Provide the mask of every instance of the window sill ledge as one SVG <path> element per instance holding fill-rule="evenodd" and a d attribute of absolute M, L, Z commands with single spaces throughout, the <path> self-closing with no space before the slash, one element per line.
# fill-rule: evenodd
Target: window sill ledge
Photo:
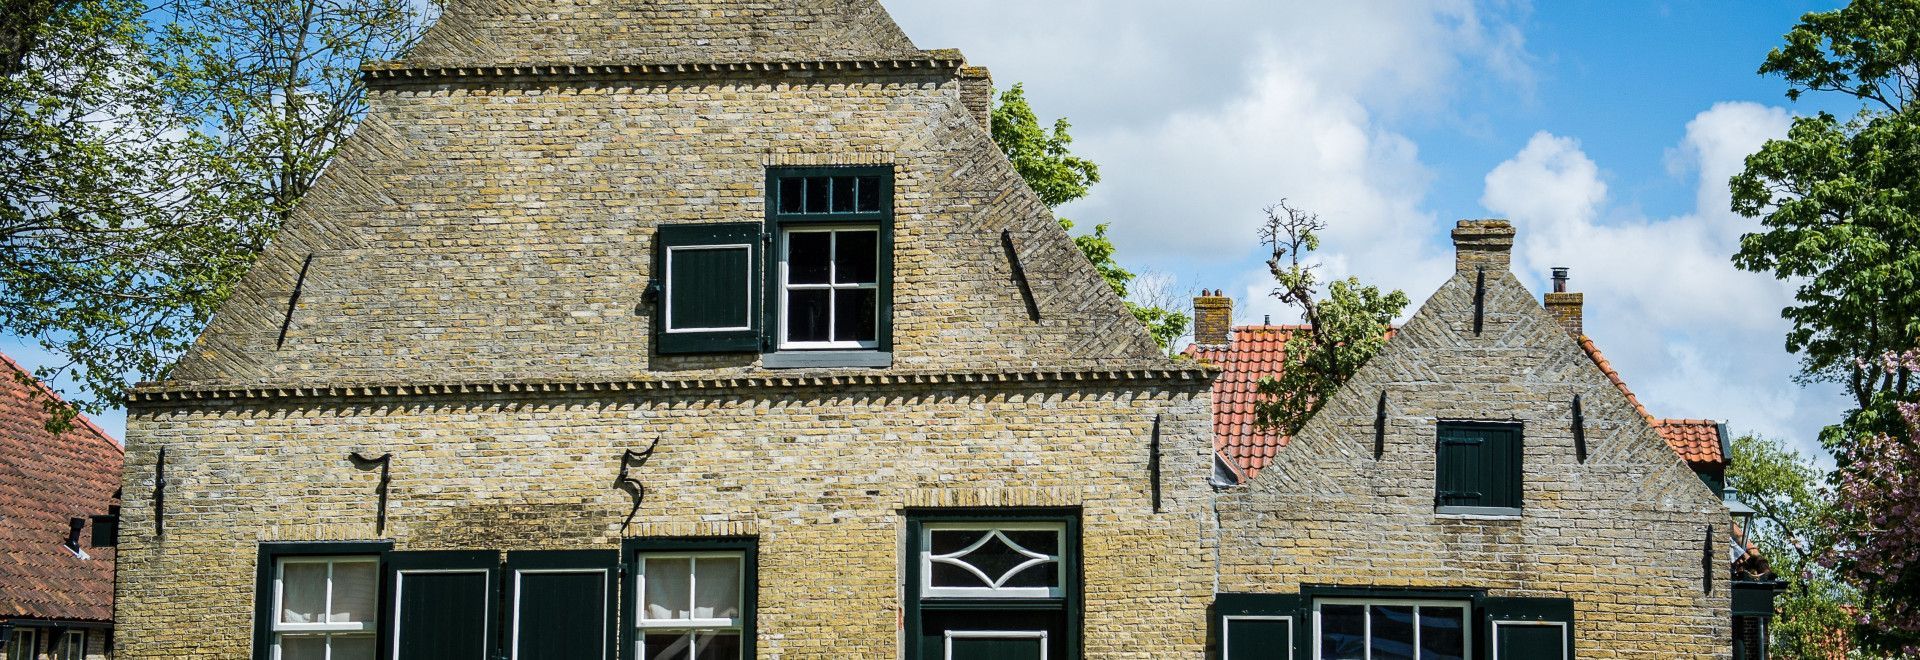
<path fill-rule="evenodd" d="M 1516 521 L 1522 519 L 1522 509 L 1518 508 L 1494 507 L 1437 507 L 1435 516 L 1442 519 L 1475 520 Z"/>
<path fill-rule="evenodd" d="M 892 366 L 893 358 L 891 352 L 854 350 L 856 351 L 788 351 L 763 354 L 760 365 L 767 369 L 841 368 L 886 368 Z"/>

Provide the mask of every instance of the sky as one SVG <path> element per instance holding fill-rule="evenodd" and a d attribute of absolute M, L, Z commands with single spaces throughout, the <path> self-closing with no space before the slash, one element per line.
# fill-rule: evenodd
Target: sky
<path fill-rule="evenodd" d="M 1793 115 L 1858 110 L 1847 99 L 1786 100 L 1784 82 L 1755 74 L 1765 55 L 1803 14 L 1844 4 L 1795 0 L 1554 2 L 1209 0 L 1172 4 L 1153 0 L 887 0 L 890 11 L 920 48 L 959 48 L 1003 88 L 1021 82 L 1042 121 L 1071 120 L 1074 150 L 1100 164 L 1102 179 L 1089 197 L 1059 210 L 1082 227 L 1109 222 L 1120 262 L 1181 295 L 1219 287 L 1235 298 L 1238 323 L 1291 322 L 1298 316 L 1269 296 L 1272 284 L 1256 232 L 1266 206 L 1283 200 L 1319 213 L 1329 224 L 1319 256 L 1327 274 L 1405 290 L 1418 305 L 1452 272 L 1449 232 L 1458 219 L 1500 217 L 1516 224 L 1515 272 L 1537 293 L 1545 291 L 1551 266 L 1571 267 L 1571 289 L 1586 293 L 1586 329 L 1655 416 L 1725 420 L 1733 432 L 1778 436 L 1815 455 L 1818 431 L 1848 407 L 1837 386 L 1795 384 L 1798 360 L 1783 347 L 1791 286 L 1731 265 L 1740 236 L 1759 224 L 1730 212 L 1727 181 L 1765 140 L 1784 136 Z"/>
<path fill-rule="evenodd" d="M 1841 4 L 1800 0 L 1418 1 L 1201 0 L 1175 4 L 1152 0 L 884 0 L 920 48 L 959 48 L 1003 87 L 1022 82 L 1039 115 L 1071 119 L 1075 151 L 1100 163 L 1103 179 L 1088 198 L 1060 209 L 1082 227 L 1109 222 L 1121 262 L 1183 299 L 1200 288 L 1227 290 L 1241 323 L 1295 320 L 1275 299 L 1256 232 L 1264 207 L 1284 199 L 1318 213 L 1330 223 L 1320 255 L 1326 273 L 1405 290 L 1417 305 L 1446 279 L 1452 258 L 1447 233 L 1458 218 L 1505 217 L 1518 226 L 1515 271 L 1536 293 L 1544 290 L 1550 266 L 1571 267 L 1572 289 L 1586 293 L 1586 329 L 1656 416 L 1725 420 L 1735 432 L 1769 434 L 1817 454 L 1817 432 L 1847 407 L 1836 386 L 1795 384 L 1797 359 L 1783 348 L 1790 286 L 1730 265 L 1739 236 L 1758 224 L 1729 212 L 1726 181 L 1764 140 L 1783 135 L 1793 115 L 1827 111 L 1850 115 L 1858 105 L 1832 98 L 1788 102 L 1783 82 L 1754 72 L 1800 15 Z M 52 358 L 18 337 L 0 336 L 0 350 L 33 367 Z M 93 418 L 118 437 L 124 416 L 116 410 Z"/>

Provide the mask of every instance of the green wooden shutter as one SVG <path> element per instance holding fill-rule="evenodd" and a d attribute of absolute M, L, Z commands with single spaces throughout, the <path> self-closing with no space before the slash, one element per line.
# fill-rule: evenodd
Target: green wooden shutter
<path fill-rule="evenodd" d="M 1443 507 L 1518 508 L 1522 505 L 1522 437 L 1519 427 L 1502 425 L 1460 424 L 1442 423 L 1439 427 L 1436 463 L 1436 506 Z"/>
<path fill-rule="evenodd" d="M 506 647 L 510 660 L 612 660 L 615 656 L 615 603 L 618 566 L 618 551 L 544 551 L 508 553 L 506 565 Z"/>
<path fill-rule="evenodd" d="M 1303 611 L 1304 598 L 1297 594 L 1261 594 L 1225 593 L 1217 596 L 1215 606 L 1222 660 L 1294 660 L 1295 650 L 1306 634 L 1303 627 L 1307 620 Z"/>
<path fill-rule="evenodd" d="M 496 647 L 500 557 L 496 551 L 455 551 L 451 552 L 398 552 L 388 555 L 387 576 L 391 591 L 388 615 L 392 660 L 490 660 Z"/>
<path fill-rule="evenodd" d="M 1489 597 L 1482 601 L 1485 639 L 1490 639 L 1490 660 L 1570 660 L 1574 657 L 1574 614 L 1572 600 L 1562 598 L 1531 598 Z"/>
<path fill-rule="evenodd" d="M 704 223 L 683 225 L 663 225 L 657 229 L 656 271 L 657 297 L 655 301 L 654 322 L 661 354 L 748 352 L 760 350 L 759 332 L 761 277 L 761 225 L 757 223 Z"/>

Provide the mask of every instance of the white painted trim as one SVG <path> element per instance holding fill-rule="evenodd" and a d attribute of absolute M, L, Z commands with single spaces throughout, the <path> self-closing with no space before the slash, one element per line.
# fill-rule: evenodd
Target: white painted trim
<path fill-rule="evenodd" d="M 1499 631 L 1502 626 L 1550 626 L 1559 628 L 1561 633 L 1562 660 L 1570 660 L 1571 656 L 1569 646 L 1566 641 L 1568 622 L 1556 621 L 1495 620 L 1492 624 L 1492 660 L 1502 660 L 1501 649 L 1499 643 Z"/>
<path fill-rule="evenodd" d="M 19 647 L 23 641 L 27 650 L 24 659 L 29 660 L 38 660 L 38 632 L 35 628 L 20 627 L 12 629 L 7 644 L 7 660 L 13 660 L 19 656 Z"/>
<path fill-rule="evenodd" d="M 1036 639 L 1040 641 L 1040 660 L 1047 660 L 1049 635 L 1048 631 L 969 631 L 947 630 L 944 636 L 944 660 L 953 660 L 953 640 L 958 639 Z"/>
<path fill-rule="evenodd" d="M 510 633 L 508 656 L 510 660 L 518 660 L 520 624 L 520 605 L 524 592 L 521 576 L 529 574 L 573 574 L 590 573 L 600 575 L 604 585 L 608 570 L 601 568 L 561 568 L 557 569 L 513 569 L 514 602 L 512 604 L 512 625 Z M 614 622 L 604 620 L 609 607 L 608 599 L 612 597 L 611 591 L 603 586 L 603 599 L 599 610 L 603 619 L 603 630 L 598 635 L 601 645 L 600 657 L 605 657 L 607 651 L 605 626 Z"/>
<path fill-rule="evenodd" d="M 377 620 L 380 613 L 378 587 L 380 564 L 377 556 L 365 555 L 330 555 L 281 557 L 275 559 L 274 597 L 269 628 L 272 657 L 276 660 L 281 657 L 281 640 L 285 635 L 320 637 L 327 640 L 327 654 L 331 656 L 331 642 L 333 637 L 341 635 L 371 634 L 377 632 Z M 286 623 L 281 621 L 284 601 L 284 570 L 288 564 L 327 564 L 326 594 L 322 604 L 322 615 L 330 619 L 333 609 L 333 580 L 334 567 L 339 564 L 373 564 L 375 576 L 374 612 L 370 613 L 376 620 L 341 624 L 327 623 Z"/>
<path fill-rule="evenodd" d="M 778 297 L 777 320 L 777 349 L 784 350 L 844 349 L 849 350 L 877 349 L 880 345 L 878 333 L 884 329 L 876 327 L 876 339 L 872 341 L 820 341 L 798 342 L 788 340 L 788 321 L 789 291 L 794 290 L 824 290 L 829 291 L 878 289 L 879 260 L 884 256 L 878 253 L 880 228 L 878 224 L 854 223 L 843 225 L 808 225 L 779 228 L 779 249 L 777 292 Z M 876 283 L 835 284 L 837 264 L 838 232 L 873 231 L 876 238 Z M 827 282 L 823 284 L 789 284 L 789 264 L 790 244 L 788 237 L 795 233 L 823 233 L 836 234 L 829 237 L 828 273 Z M 838 311 L 837 304 L 829 299 L 828 335 L 833 332 Z"/>
<path fill-rule="evenodd" d="M 1294 657 L 1294 616 L 1258 615 L 1228 615 L 1222 617 L 1223 623 L 1221 630 L 1221 660 L 1235 660 L 1229 657 L 1230 643 L 1231 623 L 1235 621 L 1287 621 L 1286 658 L 1290 660 Z"/>
<path fill-rule="evenodd" d="M 1458 600 L 1401 598 L 1327 597 L 1314 599 L 1312 603 L 1312 653 L 1316 658 L 1321 656 L 1322 628 L 1321 606 L 1325 605 L 1408 606 L 1419 608 L 1440 608 L 1457 609 L 1461 611 L 1461 627 L 1464 657 L 1472 657 L 1474 624 L 1472 617 L 1473 611 L 1471 602 Z M 1370 655 L 1372 634 L 1371 627 L 1372 618 L 1369 610 L 1363 613 L 1364 633 Z M 1413 627 L 1415 636 L 1413 640 L 1414 648 L 1419 648 L 1420 635 L 1419 616 L 1417 610 Z"/>
<path fill-rule="evenodd" d="M 744 611 L 745 603 L 745 553 L 741 551 L 642 552 L 637 552 L 638 560 L 634 578 L 634 611 L 632 617 L 635 628 L 642 630 L 682 630 L 689 631 L 710 630 L 741 631 L 745 617 L 697 619 L 651 619 L 643 616 L 646 597 L 646 568 L 649 560 L 663 560 L 686 559 L 696 562 L 702 559 L 730 559 L 735 561 L 740 582 L 735 599 Z M 688 607 L 697 607 L 698 584 L 696 564 L 690 562 L 688 580 Z"/>
<path fill-rule="evenodd" d="M 752 243 L 734 244 L 692 245 L 668 247 L 666 251 L 665 278 L 666 283 L 663 304 L 664 331 L 668 334 L 682 334 L 751 331 L 754 312 L 752 302 L 752 292 L 754 284 L 752 275 L 754 254 Z M 672 265 L 675 251 L 690 251 L 733 250 L 744 248 L 747 252 L 747 271 L 745 297 L 747 302 L 746 325 L 737 327 L 678 329 L 674 326 L 672 315 L 672 300 L 675 287 L 672 275 Z"/>
<path fill-rule="evenodd" d="M 1051 587 L 998 587 L 1005 579 L 1023 570 L 1050 561 L 1058 564 L 1064 559 L 1059 550 L 1066 542 L 1066 524 L 1059 522 L 988 521 L 984 522 L 930 522 L 922 525 L 916 554 L 920 563 L 920 588 L 922 597 L 1001 598 L 1058 598 L 1064 595 L 1063 585 Z M 1047 559 L 1033 559 L 1006 573 L 998 580 L 988 578 L 972 567 L 965 566 L 983 581 L 996 586 L 982 587 L 936 587 L 932 585 L 932 567 L 936 558 L 931 551 L 931 537 L 934 531 L 984 531 L 991 532 L 967 548 L 941 557 L 951 557 L 965 554 L 997 536 L 1017 550 L 1025 550 L 998 533 L 1004 531 L 1053 531 L 1058 534 L 1056 554 Z M 1029 551 L 1022 553 L 1031 558 L 1040 553 Z M 946 564 L 965 565 L 954 561 L 941 561 Z"/>
<path fill-rule="evenodd" d="M 491 570 L 484 568 L 465 568 L 461 569 L 424 569 L 396 570 L 392 603 L 393 609 L 393 630 L 392 651 L 393 657 L 399 656 L 402 628 L 399 618 L 405 614 L 401 608 L 401 600 L 405 585 L 405 577 L 411 574 L 480 574 L 486 582 L 486 594 L 493 594 L 493 590 Z M 493 617 L 491 610 L 491 598 L 485 598 L 482 603 L 484 613 L 482 634 L 484 639 L 491 639 L 491 632 L 490 628 Z"/>

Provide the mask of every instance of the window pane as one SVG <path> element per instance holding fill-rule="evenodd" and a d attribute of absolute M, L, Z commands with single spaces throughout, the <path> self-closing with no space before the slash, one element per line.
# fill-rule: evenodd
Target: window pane
<path fill-rule="evenodd" d="M 835 290 L 835 319 L 834 338 L 838 341 L 857 341 L 868 342 L 875 341 L 877 337 L 877 291 L 873 289 Z"/>
<path fill-rule="evenodd" d="M 836 233 L 837 244 L 834 258 L 835 264 L 835 283 L 844 284 L 872 284 L 877 282 L 876 258 L 877 254 L 877 231 L 845 231 Z"/>
<path fill-rule="evenodd" d="M 827 290 L 795 290 L 789 292 L 787 315 L 788 331 L 787 340 L 797 342 L 821 342 L 829 340 L 829 303 L 832 292 Z"/>
<path fill-rule="evenodd" d="M 1371 647 L 1373 660 L 1414 660 L 1414 608 L 1410 606 L 1387 606 L 1375 605 L 1370 608 L 1371 628 Z"/>
<path fill-rule="evenodd" d="M 644 567 L 645 596 L 644 619 L 684 619 L 690 617 L 690 583 L 691 559 L 647 559 Z"/>
<path fill-rule="evenodd" d="M 333 564 L 333 598 L 329 623 L 353 623 L 370 622 L 375 621 L 378 595 L 377 566 L 374 562 L 344 562 Z"/>
<path fill-rule="evenodd" d="M 11 634 L 7 645 L 8 653 L 7 660 L 33 660 L 33 654 L 36 643 L 34 631 L 30 630 L 14 630 Z"/>
<path fill-rule="evenodd" d="M 804 179 L 796 177 L 780 179 L 779 204 L 779 210 L 783 213 L 799 213 L 803 211 L 804 187 Z"/>
<path fill-rule="evenodd" d="M 930 535 L 930 549 L 932 554 L 939 555 L 951 554 L 966 548 L 990 532 L 986 530 L 931 530 Z"/>
<path fill-rule="evenodd" d="M 997 580 L 1014 568 L 1033 559 L 1033 558 L 1020 553 L 1005 543 L 997 534 L 977 549 L 958 558 L 979 569 L 990 578 Z"/>
<path fill-rule="evenodd" d="M 696 660 L 740 660 L 742 653 L 740 635 L 736 633 L 696 633 Z"/>
<path fill-rule="evenodd" d="M 1320 609 L 1320 647 L 1322 660 L 1365 660 L 1365 605 L 1323 605 Z"/>
<path fill-rule="evenodd" d="M 282 563 L 282 595 L 280 623 L 322 623 L 326 597 L 327 563 Z"/>
<path fill-rule="evenodd" d="M 963 567 L 946 561 L 936 560 L 931 563 L 930 583 L 933 587 L 980 588 L 991 587 L 989 583 L 982 581 L 977 575 Z"/>
<path fill-rule="evenodd" d="M 825 213 L 829 211 L 830 177 L 807 177 L 806 182 L 806 214 Z"/>
<path fill-rule="evenodd" d="M 829 282 L 829 270 L 832 234 L 828 232 L 790 232 L 787 236 L 787 271 L 788 282 L 794 284 L 825 284 Z"/>
<path fill-rule="evenodd" d="M 1035 553 L 1051 556 L 1057 556 L 1060 532 L 1056 530 L 1004 530 L 1000 532 L 1008 539 L 1020 547 Z"/>
<path fill-rule="evenodd" d="M 651 633 L 644 635 L 641 656 L 646 660 L 688 660 L 692 644 L 692 636 L 687 633 Z"/>
<path fill-rule="evenodd" d="M 859 177 L 857 210 L 861 212 L 875 212 L 880 210 L 883 181 L 882 177 L 875 176 Z"/>
<path fill-rule="evenodd" d="M 279 647 L 279 660 L 325 660 L 326 646 L 326 639 L 322 636 L 281 636 Z"/>
<path fill-rule="evenodd" d="M 851 177 L 833 177 L 833 186 L 832 209 L 834 213 L 848 213 L 855 211 L 855 179 Z"/>
<path fill-rule="evenodd" d="M 376 648 L 375 637 L 368 635 L 357 635 L 355 636 L 332 636 L 331 641 L 332 647 L 331 660 L 376 660 Z"/>
<path fill-rule="evenodd" d="M 732 558 L 701 558 L 695 562 L 695 599 L 694 618 L 710 619 L 739 617 L 740 611 L 740 561 Z"/>
<path fill-rule="evenodd" d="M 1044 563 L 1035 565 L 1020 571 L 1007 579 L 1003 586 L 1010 587 L 1055 587 L 1059 585 L 1058 574 L 1058 561 L 1049 561 Z"/>
<path fill-rule="evenodd" d="M 1462 660 L 1465 655 L 1465 646 L 1463 628 L 1464 611 L 1456 608 L 1434 607 L 1422 607 L 1420 611 L 1421 660 Z"/>

